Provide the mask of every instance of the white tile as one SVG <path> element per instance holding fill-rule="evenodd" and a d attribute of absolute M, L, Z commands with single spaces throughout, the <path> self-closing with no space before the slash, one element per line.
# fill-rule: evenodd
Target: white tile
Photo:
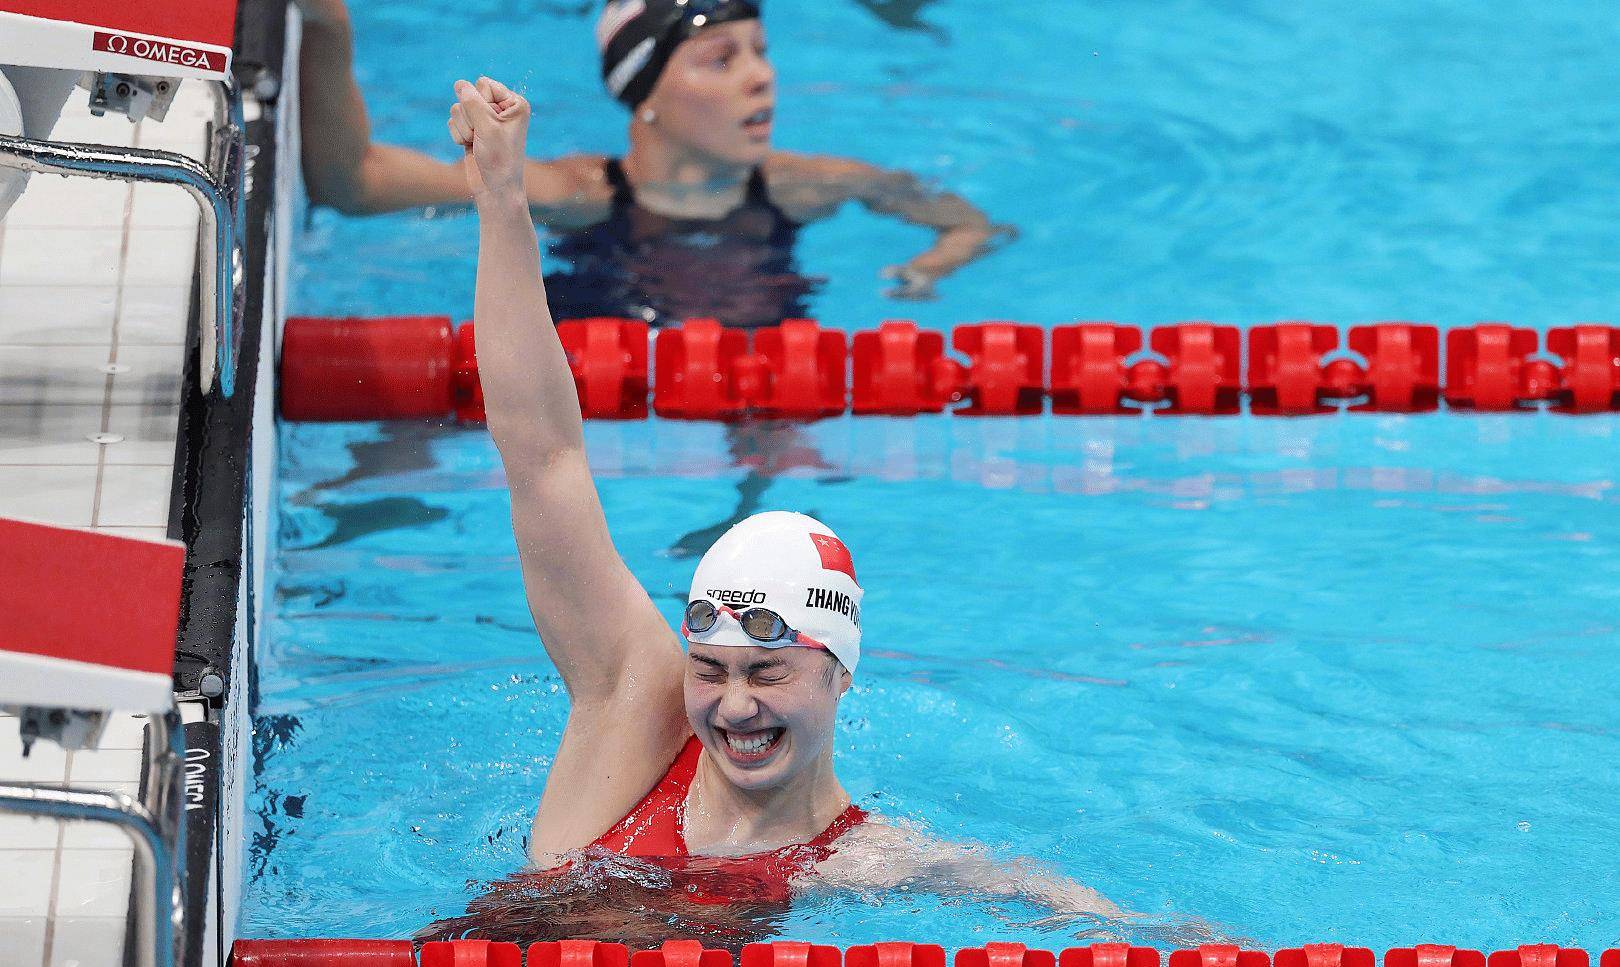
<path fill-rule="evenodd" d="M 18 517 L 56 525 L 85 527 L 92 523 L 96 486 L 97 468 L 93 466 L 59 467 L 22 467 L 0 466 L 0 515 Z"/>
<path fill-rule="evenodd" d="M 73 285 L 103 286 L 116 284 L 119 276 L 119 261 L 123 244 L 123 231 L 116 228 L 8 228 L 3 249 L 0 253 L 0 285 Z"/>
<path fill-rule="evenodd" d="M 163 228 L 196 230 L 199 223 L 199 205 L 189 192 L 179 186 L 158 184 L 141 184 L 134 187 L 130 226 L 135 229 Z"/>
<path fill-rule="evenodd" d="M 197 262 L 197 236 L 195 231 L 188 229 L 165 228 L 136 229 L 129 232 L 128 259 L 125 275 L 126 282 L 143 285 L 190 284 Z"/>
<path fill-rule="evenodd" d="M 99 405 L 105 403 L 108 387 L 107 374 L 104 369 L 108 364 L 111 352 L 106 348 L 94 346 L 54 346 L 0 345 L 0 404 Z"/>
<path fill-rule="evenodd" d="M 188 284 L 156 286 L 129 284 L 124 286 L 120 303 L 116 338 L 119 345 L 177 345 L 185 342 L 192 289 Z"/>
<path fill-rule="evenodd" d="M 0 286 L 0 344 L 69 344 L 107 346 L 112 342 L 117 286 Z"/>
<path fill-rule="evenodd" d="M 0 779 L 23 782 L 61 784 L 65 779 L 67 768 L 66 752 L 59 746 L 49 741 L 36 741 L 28 758 L 22 756 L 19 734 L 19 718 L 10 717 L 0 720 Z"/>
<path fill-rule="evenodd" d="M 50 174 L 34 174 L 21 197 L 6 217 L 7 230 L 37 227 L 104 227 L 120 229 L 124 226 L 126 211 L 130 198 L 130 183 L 87 177 L 73 177 Z"/>
<path fill-rule="evenodd" d="M 166 467 L 108 465 L 102 471 L 101 496 L 93 524 L 100 526 L 143 527 L 161 527 L 167 524 L 173 468 Z"/>
<path fill-rule="evenodd" d="M 0 892 L 0 917 L 43 917 L 49 913 L 50 889 L 56 854 L 56 849 L 43 850 L 11 850 L 0 854 L 0 864 L 4 865 L 6 881 L 10 888 Z"/>
<path fill-rule="evenodd" d="M 34 406 L 23 404 L 0 405 L 0 465 L 96 465 L 101 447 L 88 438 L 101 431 L 105 408 L 98 405 Z"/>
<path fill-rule="evenodd" d="M 51 132 L 51 138 L 55 140 L 128 147 L 134 143 L 135 127 L 126 116 L 109 113 L 99 118 L 90 115 L 87 111 L 77 112 L 66 110 Z"/>
<path fill-rule="evenodd" d="M 62 823 L 56 819 L 0 813 L 0 870 L 5 867 L 5 851 L 12 850 L 56 849 Z"/>
<path fill-rule="evenodd" d="M 51 957 L 48 967 L 105 967 L 123 962 L 124 941 L 126 936 L 126 920 L 124 916 L 102 917 L 59 917 L 55 919 Z"/>
<path fill-rule="evenodd" d="M 136 144 L 140 147 L 179 151 L 200 158 L 207 142 L 208 126 L 215 113 L 212 96 L 196 82 L 186 82 L 177 92 L 164 119 L 159 121 L 149 119 L 140 124 Z"/>
<path fill-rule="evenodd" d="M 200 161 L 205 160 L 207 138 L 203 125 L 193 119 L 172 115 L 161 124 L 153 123 L 145 125 L 140 135 L 138 147 L 147 149 L 174 152 L 188 156 Z"/>
<path fill-rule="evenodd" d="M 183 82 L 175 94 L 169 115 L 171 121 L 179 117 L 187 117 L 195 121 L 207 121 L 214 116 L 214 96 L 202 81 L 188 80 Z"/>
<path fill-rule="evenodd" d="M 112 713 L 109 718 L 97 747 L 101 751 L 114 750 L 139 750 L 143 748 L 143 740 L 148 719 L 145 715 L 128 713 Z"/>
<path fill-rule="evenodd" d="M 107 823 L 79 821 L 66 823 L 61 846 L 65 849 L 128 850 L 133 848 L 130 836 L 123 828 Z M 133 798 L 139 795 L 139 782 L 101 784 L 99 788 L 123 793 Z"/>
<path fill-rule="evenodd" d="M 181 397 L 180 385 L 184 352 L 184 348 L 178 344 L 159 346 L 118 346 L 115 365 L 121 370 L 113 375 L 109 400 L 114 405 L 135 405 L 149 407 L 164 407 L 176 405 Z"/>
<path fill-rule="evenodd" d="M 121 441 L 102 445 L 108 465 L 136 464 L 172 466 L 174 461 L 179 415 L 178 403 L 163 407 L 137 406 L 115 406 L 108 408 L 108 433 L 124 437 Z M 0 463 L 6 456 L 0 451 Z"/>
<path fill-rule="evenodd" d="M 167 540 L 167 527 L 132 527 L 110 526 L 93 528 L 96 532 L 136 538 L 147 540 Z"/>
<path fill-rule="evenodd" d="M 127 911 L 133 859 L 133 847 L 127 850 L 62 850 L 56 901 L 56 914 L 59 924 L 63 918 L 81 917 L 123 917 Z"/>
<path fill-rule="evenodd" d="M 20 967 L 35 967 L 43 964 L 43 947 L 46 919 L 44 915 L 32 917 L 0 917 L 0 964 L 13 965 Z"/>
<path fill-rule="evenodd" d="M 139 781 L 142 764 L 142 755 L 140 749 L 126 749 L 83 751 L 74 752 L 69 763 L 68 779 L 69 785 L 94 785 L 105 783 Z"/>

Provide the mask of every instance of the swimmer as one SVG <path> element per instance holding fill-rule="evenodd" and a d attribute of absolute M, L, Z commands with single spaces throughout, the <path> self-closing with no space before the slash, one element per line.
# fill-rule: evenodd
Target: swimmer
<path fill-rule="evenodd" d="M 553 260 L 566 265 L 547 278 L 553 316 L 564 319 L 603 316 L 642 318 L 655 327 L 704 316 L 738 327 L 765 326 L 808 314 L 807 298 L 819 281 L 799 274 L 793 252 L 801 225 L 830 217 L 849 202 L 936 231 L 929 249 L 883 271 L 897 299 L 931 299 L 939 280 L 989 251 L 992 241 L 1011 233 L 960 196 L 932 190 L 911 174 L 841 157 L 808 155 L 772 149 L 776 101 L 775 77 L 756 0 L 608 0 L 595 28 L 604 85 L 629 112 L 629 150 L 622 159 L 589 153 L 523 163 L 523 192 L 531 216 L 554 231 Z M 343 0 L 299 0 L 307 21 L 301 54 L 304 175 L 312 200 L 354 215 L 470 202 L 457 166 L 406 148 L 372 142 L 363 100 L 353 76 L 351 30 Z"/>
<path fill-rule="evenodd" d="M 773 511 L 749 516 L 722 535 L 698 562 L 678 638 L 614 548 L 585 456 L 583 426 L 567 360 L 551 321 L 525 185 L 524 151 L 531 110 L 525 99 L 494 80 L 459 81 L 447 127 L 459 146 L 480 232 L 475 304 L 488 425 L 510 482 L 513 521 L 528 600 L 543 644 L 563 679 L 572 704 L 533 822 L 528 852 L 533 871 L 565 871 L 597 855 L 664 867 L 672 887 L 699 903 L 781 903 L 808 883 L 857 890 L 944 888 L 1026 900 L 1061 915 L 1115 917 L 1118 907 L 1078 883 L 886 821 L 854 804 L 835 773 L 832 757 L 836 712 L 861 663 L 861 588 L 852 554 L 829 527 L 805 515 Z"/>

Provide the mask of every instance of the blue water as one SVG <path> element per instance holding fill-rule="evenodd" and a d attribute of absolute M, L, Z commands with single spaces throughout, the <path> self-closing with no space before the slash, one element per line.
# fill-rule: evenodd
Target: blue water
<path fill-rule="evenodd" d="M 1331 939 L 1385 947 L 1430 939 L 1486 949 L 1542 939 L 1597 948 L 1620 942 L 1619 779 L 1620 509 L 1615 418 L 1419 417 L 831 421 L 778 444 L 798 456 L 767 481 L 732 463 L 719 428 L 662 423 L 590 426 L 591 455 L 618 548 L 672 621 L 694 562 L 669 549 L 736 512 L 740 495 L 824 517 L 852 547 L 866 585 L 867 658 L 839 719 L 837 770 L 863 805 L 1054 867 L 1168 926 L 1195 918 L 1268 947 Z M 838 3 L 772 5 L 768 22 L 783 87 L 777 137 L 786 148 L 845 153 L 918 171 L 1020 227 L 1021 240 L 948 280 L 933 304 L 886 301 L 875 272 L 926 244 L 926 234 L 852 209 L 805 232 L 803 268 L 830 279 L 814 305 L 824 323 L 854 330 L 898 314 L 938 327 L 991 316 L 1036 322 L 1416 318 L 1452 326 L 1497 317 L 1541 327 L 1610 315 L 1620 283 L 1619 21 L 1595 3 L 1453 5 L 1226 3 Z M 520 588 L 503 479 L 486 433 L 452 428 L 345 425 L 283 428 L 275 602 L 261 654 L 252 850 L 243 935 L 406 936 L 513 870 L 564 718 L 561 683 L 535 640 Z M 618 149 L 623 116 L 595 89 L 586 2 L 357 4 L 359 64 L 378 136 L 443 154 L 445 93 L 456 75 L 488 73 L 521 82 L 537 105 L 536 153 Z M 296 312 L 470 312 L 474 223 L 459 212 L 353 220 L 320 211 L 298 242 Z M 1090 928 L 1020 904 L 902 894 L 810 897 L 778 925 L 780 935 L 844 944 L 907 936 L 960 946 L 1007 938 L 1059 948 Z M 1163 945 L 1150 927 L 1109 928 Z"/>

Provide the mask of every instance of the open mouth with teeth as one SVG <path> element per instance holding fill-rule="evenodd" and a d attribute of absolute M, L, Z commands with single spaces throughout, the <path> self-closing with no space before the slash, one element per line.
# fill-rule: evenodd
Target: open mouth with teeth
<path fill-rule="evenodd" d="M 768 131 L 774 116 L 774 108 L 764 108 L 745 118 L 741 123 L 743 128 L 751 134 L 762 134 Z"/>
<path fill-rule="evenodd" d="M 744 733 L 725 730 L 717 727 L 716 731 L 723 741 L 728 757 L 738 764 L 754 764 L 769 758 L 780 745 L 786 728 L 773 728 Z"/>

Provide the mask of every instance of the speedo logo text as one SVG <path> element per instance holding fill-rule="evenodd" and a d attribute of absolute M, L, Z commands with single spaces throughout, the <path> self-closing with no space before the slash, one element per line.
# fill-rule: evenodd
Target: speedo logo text
<path fill-rule="evenodd" d="M 739 604 L 743 605 L 764 604 L 767 599 L 766 593 L 756 589 L 743 590 L 725 589 L 710 589 L 705 593 L 711 599 L 724 604 L 733 605 Z"/>

